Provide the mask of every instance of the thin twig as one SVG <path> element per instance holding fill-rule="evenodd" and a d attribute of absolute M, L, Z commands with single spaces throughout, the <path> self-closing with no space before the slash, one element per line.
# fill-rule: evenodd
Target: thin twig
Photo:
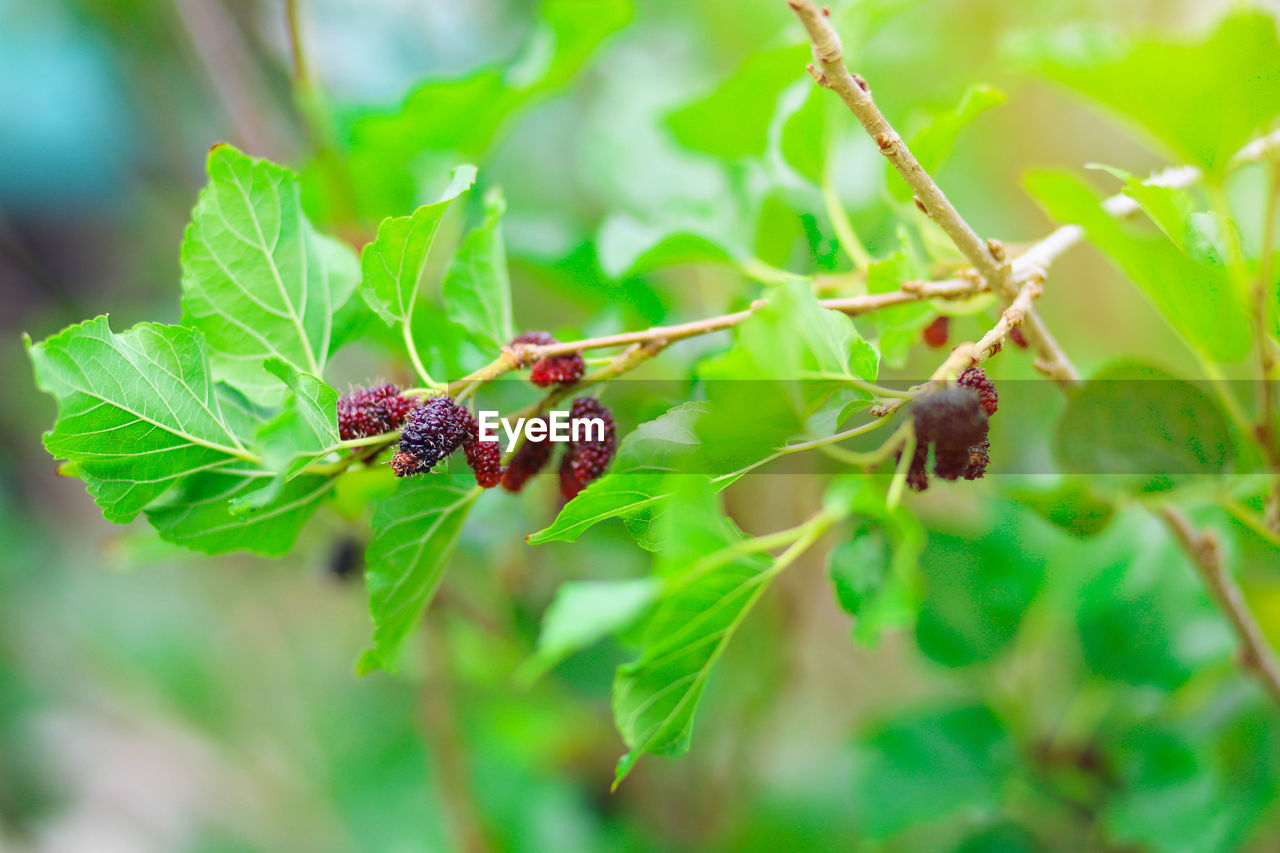
<path fill-rule="evenodd" d="M 1256 678 L 1276 703 L 1280 705 L 1280 667 L 1258 624 L 1245 603 L 1240 589 L 1225 567 L 1217 537 L 1210 531 L 1198 531 L 1182 511 L 1169 505 L 1159 508 L 1159 513 L 1200 574 L 1220 609 L 1228 619 L 1241 644 L 1238 663 L 1249 674 Z"/>
<path fill-rule="evenodd" d="M 844 64 L 841 40 L 829 22 L 829 10 L 817 8 L 811 0 L 788 0 L 812 41 L 814 61 L 808 67 L 818 84 L 838 94 L 882 152 L 913 190 L 917 206 L 944 231 L 956 247 L 974 266 L 994 291 L 1010 303 L 1018 296 L 1018 289 L 1005 248 L 996 240 L 983 241 L 947 198 L 934 180 L 920 164 L 901 137 L 879 110 L 864 79 L 851 73 Z M 1073 385 L 1080 381 L 1077 370 L 1033 311 L 1026 319 L 1026 337 L 1039 356 L 1038 367 L 1052 378 L 1064 384 Z"/>

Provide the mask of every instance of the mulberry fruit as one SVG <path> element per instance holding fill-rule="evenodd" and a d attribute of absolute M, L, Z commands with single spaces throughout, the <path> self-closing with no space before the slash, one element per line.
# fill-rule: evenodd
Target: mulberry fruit
<path fill-rule="evenodd" d="M 379 435 L 400 428 L 408 415 L 418 404 L 416 399 L 401 396 L 398 388 L 390 383 L 369 388 L 356 390 L 340 398 L 337 404 L 339 435 L 343 441 Z"/>
<path fill-rule="evenodd" d="M 532 365 L 530 373 L 530 381 L 536 386 L 545 388 L 555 385 L 569 385 L 580 379 L 585 372 L 585 363 L 580 351 L 566 354 L 553 356 L 539 360 Z M 544 346 L 559 342 L 547 332 L 536 331 L 522 334 L 513 339 L 512 344 L 529 344 Z"/>
<path fill-rule="evenodd" d="M 982 368 L 974 366 L 967 369 L 960 374 L 956 383 L 961 387 L 970 389 L 978 395 L 980 404 L 982 408 L 988 416 L 994 415 L 998 408 L 998 395 L 994 384 Z"/>
<path fill-rule="evenodd" d="M 979 394 L 969 388 L 955 387 L 941 389 L 918 398 L 912 405 L 913 422 L 919 446 L 933 445 L 934 461 L 934 474 L 945 480 L 956 480 L 970 468 L 971 448 L 988 440 L 989 419 L 981 404 Z"/>
<path fill-rule="evenodd" d="M 941 348 L 947 344 L 949 336 L 949 316 L 941 315 L 936 318 L 922 330 L 922 338 L 927 345 L 933 348 Z"/>
<path fill-rule="evenodd" d="M 581 397 L 574 400 L 571 406 L 570 418 L 574 436 L 582 429 L 582 439 L 573 442 L 566 453 L 574 478 L 584 487 L 604 474 L 617 450 L 616 427 L 610 410 L 594 397 Z M 603 429 L 596 429 L 594 424 L 579 422 L 592 419 L 600 421 Z"/>
<path fill-rule="evenodd" d="M 431 470 L 436 464 L 468 441 L 472 436 L 474 421 L 469 411 L 448 396 L 438 396 L 429 399 L 412 411 L 404 425 L 398 449 L 391 462 L 397 477 L 411 476 Z"/>
<path fill-rule="evenodd" d="M 928 460 L 928 444 L 919 441 L 915 448 L 908 470 L 906 481 L 907 486 L 914 492 L 924 492 L 928 486 L 927 464 Z"/>
<path fill-rule="evenodd" d="M 1028 349 L 1028 343 L 1020 326 L 1014 326 L 1009 329 L 1008 337 L 1017 347 L 1024 349 Z"/>
<path fill-rule="evenodd" d="M 520 492 L 528 480 L 542 469 L 548 462 L 553 450 L 553 445 L 549 440 L 535 441 L 526 438 L 510 459 L 502 475 L 501 483 L 504 489 L 514 493 Z M 545 425 L 545 420 L 538 418 L 541 422 Z"/>
<path fill-rule="evenodd" d="M 573 455 L 571 447 L 562 458 L 559 470 L 559 479 L 561 496 L 567 501 L 572 500 L 584 488 L 584 484 L 576 477 L 573 468 Z"/>
<path fill-rule="evenodd" d="M 982 478 L 989 463 L 989 451 L 990 443 L 987 438 L 969 448 L 969 461 L 961 475 L 967 480 L 973 480 Z"/>
<path fill-rule="evenodd" d="M 473 471 L 477 485 L 487 489 L 498 485 L 502 480 L 503 476 L 500 445 L 498 441 L 485 442 L 480 440 L 477 430 L 464 445 L 466 460 Z"/>

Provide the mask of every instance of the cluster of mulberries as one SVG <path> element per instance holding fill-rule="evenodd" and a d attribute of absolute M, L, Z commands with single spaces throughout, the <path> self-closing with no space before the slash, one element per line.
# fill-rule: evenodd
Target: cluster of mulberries
<path fill-rule="evenodd" d="M 962 374 L 956 387 L 945 388 L 920 397 L 911 404 L 917 444 L 908 469 L 907 484 L 913 491 L 924 491 L 928 485 L 928 463 L 930 446 L 933 452 L 934 474 L 945 480 L 982 478 L 989 463 L 989 416 L 997 410 L 997 399 L 994 386 L 981 368 L 971 367 Z"/>
<path fill-rule="evenodd" d="M 530 381 L 536 386 L 545 388 L 555 385 L 569 385 L 581 378 L 585 371 L 585 363 L 580 352 L 553 356 L 539 360 L 532 365 L 530 373 Z M 535 331 L 521 334 L 512 340 L 512 344 L 527 344 L 543 346 L 559 343 L 555 338 L 545 331 Z"/>
<path fill-rule="evenodd" d="M 339 435 L 343 441 L 379 435 L 400 428 L 418 402 L 413 398 L 401 396 L 398 387 L 388 383 L 369 388 L 357 389 L 340 398 L 337 404 Z"/>
<path fill-rule="evenodd" d="M 567 448 L 560 467 L 560 487 L 562 496 L 568 500 L 576 496 L 584 487 L 604 474 L 617 451 L 616 426 L 610 410 L 594 397 L 580 397 L 573 401 L 570 414 L 571 422 L 575 423 L 583 419 L 597 419 L 603 423 L 602 434 L 572 442 Z"/>
<path fill-rule="evenodd" d="M 474 474 L 477 484 L 484 488 L 496 486 L 503 479 L 499 442 L 480 441 L 478 423 L 467 409 L 448 396 L 438 396 L 429 399 L 413 411 L 405 423 L 397 450 L 390 462 L 395 473 L 399 478 L 429 472 L 435 465 L 461 447 Z"/>
<path fill-rule="evenodd" d="M 601 431 L 586 430 L 579 440 L 569 443 L 561 460 L 559 470 L 560 492 L 566 500 L 573 498 L 587 485 L 605 473 L 617 450 L 616 426 L 610 410 L 595 397 L 579 397 L 572 402 L 570 413 L 571 423 L 584 419 L 599 419 L 604 427 Z M 530 478 L 547 465 L 553 453 L 553 445 L 549 439 L 541 441 L 526 440 L 517 450 L 508 463 L 502 477 L 502 486 L 510 492 L 520 492 Z"/>

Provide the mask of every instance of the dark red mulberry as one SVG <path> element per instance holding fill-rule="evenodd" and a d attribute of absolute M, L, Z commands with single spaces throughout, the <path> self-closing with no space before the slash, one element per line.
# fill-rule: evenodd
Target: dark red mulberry
<path fill-rule="evenodd" d="M 936 318 L 922 330 L 922 338 L 927 345 L 934 348 L 941 348 L 947 344 L 949 337 L 949 316 L 941 315 Z"/>
<path fill-rule="evenodd" d="M 1008 333 L 1008 338 L 1017 346 L 1022 349 L 1028 348 L 1028 343 L 1020 326 L 1013 326 Z"/>
<path fill-rule="evenodd" d="M 559 479 L 561 496 L 566 500 L 572 500 L 584 488 L 584 484 L 576 477 L 573 468 L 573 460 L 572 445 L 562 458 L 559 470 Z"/>
<path fill-rule="evenodd" d="M 532 365 L 530 373 L 530 382 L 539 387 L 549 387 L 555 385 L 567 385 L 576 382 L 585 372 L 585 363 L 580 351 L 541 359 Z M 522 334 L 513 339 L 512 344 L 530 344 L 542 346 L 558 343 L 556 339 L 545 331 L 535 331 Z"/>
<path fill-rule="evenodd" d="M 429 399 L 412 411 L 405 423 L 398 450 L 391 463 L 397 476 L 410 476 L 431 470 L 436 464 L 465 443 L 471 437 L 474 421 L 469 411 L 448 396 L 437 396 Z"/>
<path fill-rule="evenodd" d="M 914 492 L 924 492 L 928 486 L 927 464 L 928 460 L 928 444 L 918 441 L 913 454 L 908 470 L 906 481 L 907 486 Z"/>
<path fill-rule="evenodd" d="M 491 488 L 498 485 L 503 480 L 500 441 L 480 441 L 477 430 L 464 445 L 464 450 L 467 461 L 474 473 L 476 483 L 483 488 Z"/>
<path fill-rule="evenodd" d="M 981 405 L 979 395 L 970 388 L 948 387 L 918 397 L 911 406 L 917 440 L 921 445 L 933 444 L 934 474 L 945 480 L 957 480 L 969 466 L 970 448 L 988 439 L 989 419 Z"/>
<path fill-rule="evenodd" d="M 340 398 L 337 404 L 337 413 L 340 439 L 349 440 L 379 435 L 400 428 L 411 410 L 419 404 L 415 398 L 401 396 L 398 388 L 390 383 L 356 390 Z"/>
<path fill-rule="evenodd" d="M 994 384 L 982 368 L 974 366 L 967 369 L 958 376 L 957 383 L 960 387 L 967 388 L 978 394 L 980 404 L 988 416 L 994 415 L 998 408 L 998 395 Z"/>
<path fill-rule="evenodd" d="M 617 450 L 616 427 L 610 410 L 594 397 L 580 397 L 573 401 L 570 412 L 571 434 L 581 437 L 570 445 L 566 458 L 570 460 L 574 477 L 584 487 L 604 474 Z"/>
<path fill-rule="evenodd" d="M 502 487 L 513 493 L 520 492 L 528 480 L 544 467 L 550 459 L 554 446 L 549 440 L 533 441 L 526 438 L 510 459 L 502 476 Z M 544 418 L 530 419 L 544 423 L 544 436 L 549 429 Z"/>
<path fill-rule="evenodd" d="M 990 443 L 987 438 L 970 448 L 968 464 L 963 472 L 963 476 L 967 481 L 982 478 L 989 463 L 989 451 Z"/>

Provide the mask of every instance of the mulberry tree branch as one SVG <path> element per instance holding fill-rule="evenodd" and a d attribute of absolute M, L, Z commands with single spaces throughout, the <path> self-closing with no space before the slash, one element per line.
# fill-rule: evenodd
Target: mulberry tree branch
<path fill-rule="evenodd" d="M 811 0 L 787 0 L 807 32 L 812 43 L 815 62 L 807 67 L 819 84 L 839 95 L 881 151 L 913 190 L 917 206 L 945 232 L 961 253 L 967 257 L 993 290 L 1009 304 L 1019 293 L 1004 246 L 997 240 L 983 241 L 956 209 L 876 106 L 866 82 L 862 77 L 852 74 L 844 64 L 842 42 L 830 23 L 828 9 L 819 10 Z M 1038 316 L 1033 312 L 1028 315 L 1025 325 L 1026 337 L 1041 358 L 1038 364 L 1047 375 L 1064 384 L 1075 384 L 1080 380 L 1077 371 Z"/>
<path fill-rule="evenodd" d="M 1190 520 L 1177 508 L 1166 506 L 1157 510 L 1181 547 L 1190 558 L 1212 595 L 1218 607 L 1227 618 L 1241 645 L 1237 661 L 1245 672 L 1256 678 L 1276 703 L 1280 705 L 1280 664 L 1244 600 L 1240 589 L 1225 567 L 1217 538 L 1212 532 L 1197 530 Z"/>

